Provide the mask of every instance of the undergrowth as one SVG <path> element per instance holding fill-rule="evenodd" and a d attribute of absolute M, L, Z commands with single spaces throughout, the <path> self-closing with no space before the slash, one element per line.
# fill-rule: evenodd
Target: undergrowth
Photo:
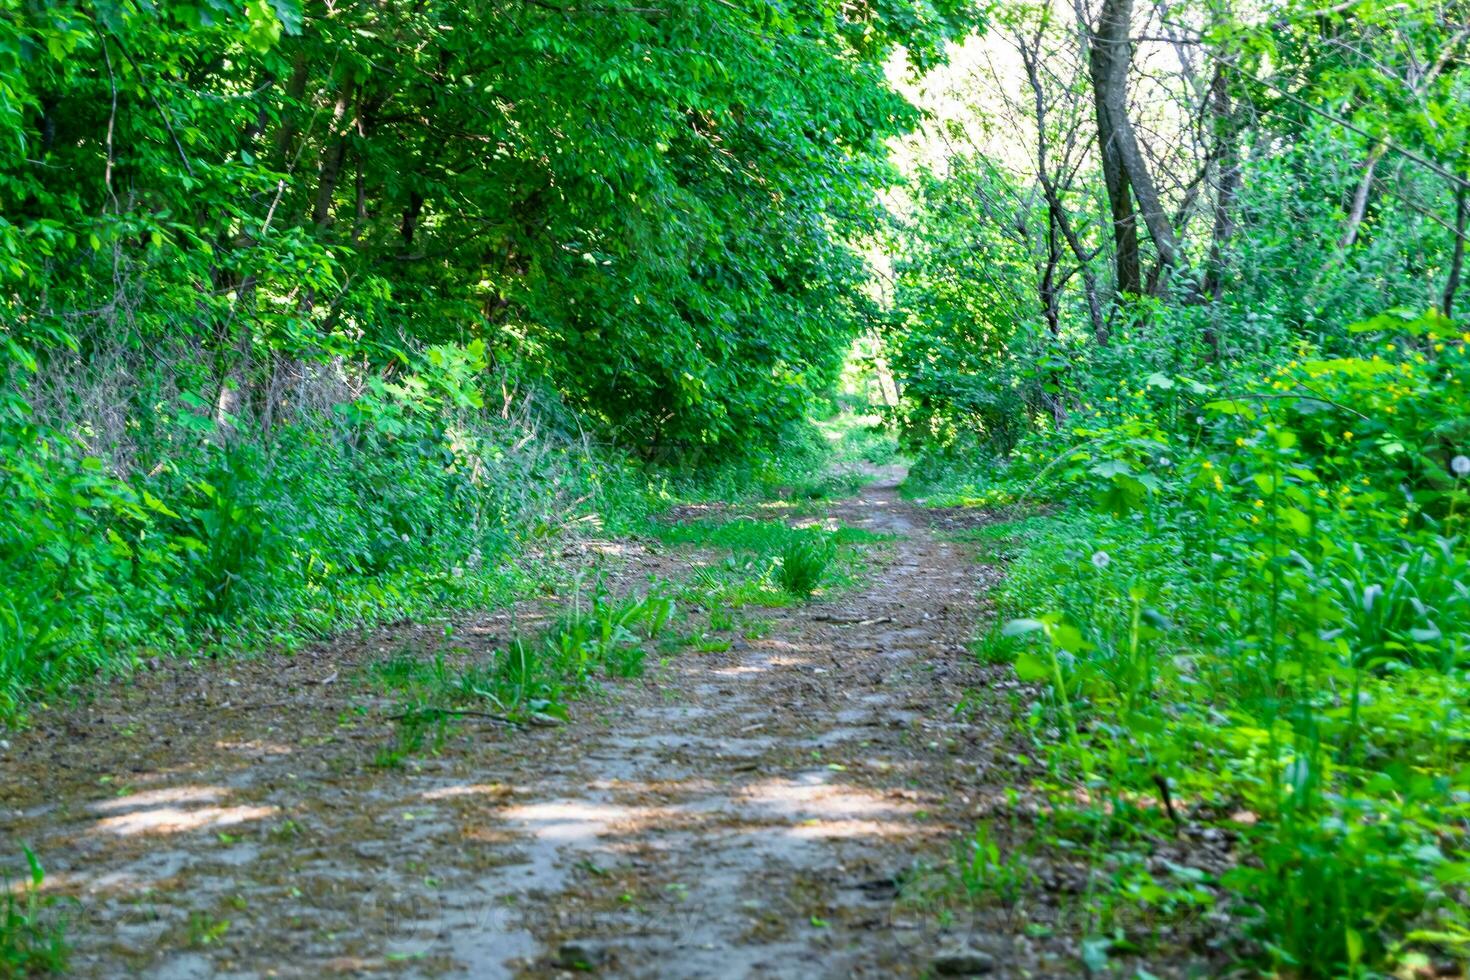
<path fill-rule="evenodd" d="M 392 716 L 398 723 L 397 743 L 380 751 L 375 762 L 384 768 L 398 765 L 404 757 L 422 748 L 427 737 L 440 746 L 457 718 L 481 717 L 508 724 L 555 724 L 568 718 L 568 702 L 595 687 L 599 677 L 634 677 L 643 674 L 647 643 L 658 638 L 674 621 L 678 608 L 666 585 L 656 584 L 643 595 L 613 598 L 598 581 L 586 598 L 575 588 L 570 604 L 551 625 L 534 635 L 513 637 L 504 648 L 491 651 L 487 657 L 457 657 L 453 667 L 442 649 L 426 660 L 407 652 L 370 666 L 368 676 L 375 686 L 393 693 L 398 704 Z M 452 637 L 446 637 L 446 646 L 453 648 Z"/>
<path fill-rule="evenodd" d="M 725 459 L 710 469 L 675 479 L 654 466 L 640 465 L 577 436 L 577 419 L 548 399 L 509 418 L 479 409 L 483 350 L 445 346 L 430 349 L 399 385 L 377 385 L 328 415 L 302 416 L 258 439 L 243 427 L 221 436 L 213 419 L 181 407 L 127 471 L 77 439 L 31 423 L 20 397 L 0 397 L 0 477 L 0 724 L 20 724 L 37 705 L 84 690 L 89 680 L 127 671 L 153 657 L 277 647 L 289 650 L 335 632 L 456 609 L 500 607 L 557 574 L 547 563 L 525 560 L 565 533 L 626 533 L 644 530 L 651 515 L 679 500 L 764 496 L 822 468 L 826 446 L 810 427 L 792 427 L 790 453 Z"/>
<path fill-rule="evenodd" d="M 1068 433 L 1073 449 L 1025 442 L 1007 464 L 958 472 L 938 467 L 917 491 L 933 502 L 1052 501 L 1053 513 L 973 532 L 1006 564 L 995 626 L 976 643 L 981 661 L 1007 663 L 1039 693 L 1020 725 L 1048 772 L 1026 789 L 1046 799 L 1050 817 L 1011 839 L 1036 852 L 1085 856 L 1089 876 L 1074 908 L 1080 955 L 1090 969 L 1114 958 L 1168 953 L 1164 936 L 1198 933 L 1221 955 L 1289 976 L 1408 975 L 1470 963 L 1470 556 L 1465 546 L 1470 461 L 1463 452 L 1467 337 L 1452 337 L 1432 318 L 1368 323 L 1390 339 L 1383 353 L 1366 359 L 1304 357 L 1280 368 L 1264 387 L 1221 398 L 1194 380 L 1157 376 L 1082 417 Z M 962 879 L 1004 899 L 1023 920 L 1036 895 L 1019 894 L 1012 860 L 983 826 Z M 1202 836 L 1233 843 L 1224 867 L 1196 859 L 1178 841 Z"/>

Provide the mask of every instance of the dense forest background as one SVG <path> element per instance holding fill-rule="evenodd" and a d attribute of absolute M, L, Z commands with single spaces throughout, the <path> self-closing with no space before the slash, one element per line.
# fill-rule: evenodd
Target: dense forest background
<path fill-rule="evenodd" d="M 1025 718 L 1059 792 L 1034 846 L 1084 847 L 1109 884 L 1087 890 L 1082 959 L 1093 970 L 1164 921 L 1213 943 L 1214 890 L 1148 861 L 1142 841 L 1196 819 L 1227 828 L 1243 858 L 1221 879 L 1235 958 L 1297 976 L 1428 969 L 1470 953 L 1465 835 L 1470 815 L 1470 572 L 1464 540 L 1470 456 L 1465 250 L 1470 210 L 1470 8 L 1462 1 L 1113 0 L 978 5 L 967 0 L 326 2 L 288 0 L 0 0 L 0 718 L 15 721 L 78 681 L 168 652 L 283 643 L 428 609 L 500 602 L 535 578 L 518 557 L 572 523 L 628 528 L 673 492 L 719 494 L 821 467 L 810 418 L 831 407 L 841 376 L 875 375 L 876 410 L 915 462 L 907 490 L 930 503 L 1001 508 L 1021 521 L 982 535 L 1009 564 L 997 621 L 976 652 L 1045 692 Z M 977 836 L 964 885 L 974 900 L 1014 902 L 1032 884 L 1019 861 Z"/>
<path fill-rule="evenodd" d="M 966 2 L 885 4 L 859 15 L 833 2 L 788 9 L 715 0 L 658 7 L 566 3 L 24 2 L 6 3 L 0 23 L 0 308 L 4 490 L 0 497 L 0 690 L 7 712 L 25 688 L 56 688 L 75 672 L 191 637 L 319 630 L 454 595 L 466 603 L 505 584 L 499 556 L 532 529 L 641 505 L 632 463 L 712 470 L 794 439 L 814 396 L 831 387 L 854 335 L 874 322 L 856 243 L 876 233 L 884 215 L 876 194 L 894 178 L 885 143 L 919 118 L 884 76 L 894 56 L 918 72 L 975 22 Z"/>

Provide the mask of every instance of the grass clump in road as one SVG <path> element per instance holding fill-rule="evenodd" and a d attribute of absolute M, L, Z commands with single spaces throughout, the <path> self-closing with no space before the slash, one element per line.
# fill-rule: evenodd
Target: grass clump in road
<path fill-rule="evenodd" d="M 392 766 L 422 747 L 426 734 L 433 733 L 437 749 L 459 718 L 479 717 L 510 724 L 555 724 L 568 718 L 568 702 L 594 688 L 601 676 L 628 678 L 643 674 L 648 644 L 658 639 L 674 621 L 679 609 L 666 586 L 656 585 L 644 594 L 614 598 L 598 584 L 586 600 L 579 595 L 552 625 L 534 636 L 517 636 L 485 658 L 453 663 L 441 649 L 428 661 L 406 652 L 368 667 L 369 684 L 394 694 L 397 703 L 391 718 L 399 724 L 397 745 L 379 752 L 378 765 Z"/>
<path fill-rule="evenodd" d="M 730 520 L 702 520 L 663 526 L 656 533 L 663 542 L 729 551 L 729 558 L 697 570 L 692 584 L 708 599 L 739 607 L 745 605 L 783 606 L 808 599 L 823 589 L 847 587 L 857 580 L 866 547 L 892 539 L 888 536 L 855 528 L 794 527 L 782 521 L 763 521 L 741 518 Z"/>

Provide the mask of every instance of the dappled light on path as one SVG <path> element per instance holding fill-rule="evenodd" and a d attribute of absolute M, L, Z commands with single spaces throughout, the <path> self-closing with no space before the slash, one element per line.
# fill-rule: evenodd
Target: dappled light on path
<path fill-rule="evenodd" d="M 128 937 L 114 948 L 82 938 L 77 961 L 82 975 L 109 976 L 123 960 L 149 972 L 257 969 L 267 947 L 315 971 L 393 971 L 493 977 L 556 973 L 563 944 L 595 949 L 610 974 L 702 976 L 902 975 L 914 972 L 913 934 L 899 942 L 888 934 L 898 880 L 916 867 L 948 860 L 951 842 L 981 806 L 1005 797 L 955 751 L 957 737 L 983 738 L 988 731 L 953 718 L 950 680 L 965 669 L 978 573 L 963 546 L 937 540 L 885 485 L 799 524 L 872 528 L 895 534 L 866 553 L 870 578 L 802 604 L 741 610 L 746 629 L 724 644 L 650 659 L 644 680 L 607 682 L 601 696 L 574 703 L 571 724 L 516 729 L 489 717 L 426 727 L 416 752 L 385 756 L 396 730 L 379 709 L 360 710 L 362 666 L 395 654 L 384 642 L 281 665 L 229 665 L 249 682 L 228 687 L 240 710 L 219 712 L 203 696 L 108 759 L 106 790 L 78 764 L 69 809 L 26 803 L 26 832 L 49 861 L 54 893 L 82 897 L 91 926 L 79 935 Z M 627 563 L 632 588 L 645 588 L 651 561 L 669 578 L 727 564 L 700 546 L 657 557 L 623 541 L 593 543 L 599 561 Z M 510 617 L 499 615 L 454 630 L 472 655 L 512 634 Z M 515 611 L 515 625 L 550 622 L 556 609 L 543 605 Z M 679 509 L 683 520 L 726 516 L 720 505 Z M 143 895 L 157 916 L 139 923 L 131 909 Z"/>

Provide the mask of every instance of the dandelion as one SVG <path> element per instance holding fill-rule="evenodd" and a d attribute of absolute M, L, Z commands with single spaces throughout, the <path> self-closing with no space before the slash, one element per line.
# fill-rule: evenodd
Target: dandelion
<path fill-rule="evenodd" d="M 1470 473 L 1470 458 L 1462 454 L 1456 456 L 1451 460 L 1450 467 L 1453 473 L 1457 476 L 1463 477 Z"/>
<path fill-rule="evenodd" d="M 1112 558 L 1104 551 L 1100 550 L 1095 552 L 1091 557 L 1091 562 L 1093 566 L 1099 569 L 1104 569 L 1109 566 Z"/>
<path fill-rule="evenodd" d="M 1347 441 L 1352 441 L 1354 437 L 1354 433 L 1350 431 L 1344 431 L 1343 435 L 1343 439 Z"/>

